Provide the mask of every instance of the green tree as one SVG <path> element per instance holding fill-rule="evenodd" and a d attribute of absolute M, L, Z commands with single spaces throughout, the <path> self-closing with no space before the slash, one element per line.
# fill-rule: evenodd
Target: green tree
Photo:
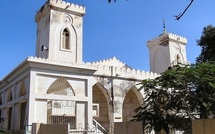
<path fill-rule="evenodd" d="M 202 33 L 202 34 L 199 40 L 197 42 L 199 47 L 200 46 L 201 48 L 201 54 L 197 57 L 196 61 L 198 62 L 202 62 L 215 61 L 215 27 L 211 25 L 204 27 Z"/>
<path fill-rule="evenodd" d="M 169 128 L 174 128 L 179 130 L 183 130 L 187 132 L 191 131 L 191 119 L 199 118 L 207 118 L 213 114 L 215 110 L 215 100 L 213 96 L 215 95 L 215 63 L 204 63 L 188 66 L 184 66 L 182 67 L 178 65 L 168 70 L 163 73 L 158 77 L 154 79 L 148 79 L 141 82 L 141 86 L 140 90 L 144 90 L 144 96 L 145 98 L 142 106 L 141 106 L 135 110 L 135 115 L 133 121 L 142 121 L 143 123 L 144 129 L 149 130 L 153 129 L 157 132 L 160 132 L 163 128 L 168 134 L 171 129 Z"/>

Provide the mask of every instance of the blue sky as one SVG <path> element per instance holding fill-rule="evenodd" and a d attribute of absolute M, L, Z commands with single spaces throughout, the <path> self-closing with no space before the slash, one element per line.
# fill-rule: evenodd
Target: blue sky
<path fill-rule="evenodd" d="M 86 14 L 84 18 L 83 58 L 84 62 L 91 62 L 110 58 L 114 56 L 133 68 L 149 71 L 149 55 L 146 43 L 149 40 L 156 37 L 163 32 L 162 21 L 164 18 L 166 21 L 166 28 L 168 32 L 183 36 L 188 39 L 187 50 L 187 57 L 190 62 L 194 63 L 196 58 L 200 53 L 200 49 L 196 44 L 196 40 L 200 38 L 203 27 L 210 24 L 215 25 L 215 15 L 214 0 L 195 0 L 193 4 L 184 16 L 177 22 L 173 16 L 173 15 L 177 15 L 184 10 L 184 9 L 191 0 L 167 0 L 163 1 L 159 0 L 117 0 L 117 2 L 108 4 L 106 0 L 65 0 L 65 1 L 76 4 L 84 5 L 86 8 Z M 35 56 L 36 34 L 36 24 L 34 20 L 35 14 L 46 1 L 47 0 L 0 0 L 0 14 L 1 12 L 0 28 L 0 79 L 6 75 L 21 62 L 29 56 Z"/>

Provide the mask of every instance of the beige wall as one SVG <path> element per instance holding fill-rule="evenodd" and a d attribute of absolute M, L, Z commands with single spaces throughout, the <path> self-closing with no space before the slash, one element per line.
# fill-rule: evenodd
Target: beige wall
<path fill-rule="evenodd" d="M 117 122 L 115 123 L 114 124 L 114 134 L 143 134 L 142 129 L 142 123 L 140 122 Z"/>
<path fill-rule="evenodd" d="M 197 120 L 193 120 L 192 123 L 192 134 L 215 134 L 215 119 L 201 119 Z"/>
<path fill-rule="evenodd" d="M 107 103 L 108 103 L 104 95 L 101 90 L 103 89 L 98 89 L 100 88 L 96 85 L 94 86 L 93 87 L 93 103 L 99 104 L 99 115 L 98 117 L 94 117 L 94 119 L 95 119 L 100 123 L 107 129 L 108 129 L 109 122 L 108 115 L 108 107 Z"/>
<path fill-rule="evenodd" d="M 33 123 L 32 134 L 69 134 L 69 124 L 45 124 Z"/>
<path fill-rule="evenodd" d="M 133 120 L 133 112 L 136 108 L 140 106 L 140 103 L 136 95 L 133 90 L 129 90 L 127 93 L 123 103 L 123 122 L 129 122 L 132 118 Z"/>

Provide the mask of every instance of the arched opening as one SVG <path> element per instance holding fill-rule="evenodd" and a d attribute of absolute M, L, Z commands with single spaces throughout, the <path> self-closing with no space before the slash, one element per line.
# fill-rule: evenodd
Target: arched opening
<path fill-rule="evenodd" d="M 71 96 L 75 96 L 75 95 L 74 91 L 69 83 L 65 78 L 61 77 L 59 78 L 52 83 L 48 89 L 47 94 L 63 95 Z"/>
<path fill-rule="evenodd" d="M 94 112 L 93 119 L 95 120 L 107 130 L 108 130 L 110 126 L 108 125 L 110 124 L 109 117 L 110 116 L 109 113 L 109 109 L 108 104 L 110 103 L 108 103 L 110 99 L 107 92 L 106 91 L 103 86 L 99 83 L 98 83 L 93 86 L 93 114 Z"/>
<path fill-rule="evenodd" d="M 25 95 L 26 93 L 26 86 L 24 80 L 22 80 L 20 84 L 20 86 L 19 97 Z"/>
<path fill-rule="evenodd" d="M 27 102 L 26 101 L 21 103 L 20 103 L 19 107 L 20 109 L 19 114 L 18 118 L 19 116 L 19 124 L 20 130 L 24 130 L 26 125 L 26 110 Z M 24 81 L 23 79 L 20 83 L 20 88 L 18 96 L 20 97 L 26 94 L 26 86 Z"/>
<path fill-rule="evenodd" d="M 179 60 L 181 59 L 179 54 L 177 54 L 176 59 L 177 61 L 181 61 Z"/>
<path fill-rule="evenodd" d="M 142 102 L 139 102 L 142 100 L 142 96 L 140 92 L 139 93 L 135 87 L 134 87 L 132 88 L 127 92 L 123 102 L 123 122 L 129 122 L 132 118 L 133 120 L 133 114 L 134 114 L 133 112 L 136 108 L 140 106 Z"/>
<path fill-rule="evenodd" d="M 67 28 L 65 28 L 62 33 L 62 49 L 68 49 L 69 51 L 70 47 L 70 34 Z"/>
<path fill-rule="evenodd" d="M 13 109 L 12 111 L 13 107 L 8 107 L 7 112 L 7 130 L 11 130 L 12 128 L 12 113 Z"/>
<path fill-rule="evenodd" d="M 2 94 L 0 94 L 0 105 L 2 105 Z"/>
<path fill-rule="evenodd" d="M 12 99 L 12 93 L 11 89 L 12 88 L 8 89 L 7 94 L 7 102 L 11 101 Z"/>
<path fill-rule="evenodd" d="M 27 102 L 22 102 L 20 105 L 20 117 L 19 115 L 20 119 L 20 130 L 24 130 L 26 126 L 26 119 L 27 121 L 26 116 L 27 113 L 26 112 Z"/>
<path fill-rule="evenodd" d="M 52 100 L 47 100 L 47 123 L 52 124 L 70 124 L 70 127 L 71 129 L 76 128 L 76 102 L 71 100 L 63 100 L 63 96 L 75 96 L 75 95 L 74 91 L 69 83 L 65 78 L 61 77 L 60 77 L 51 84 L 47 91 L 47 94 L 58 95 L 62 95 L 62 100 L 54 100 L 54 96 Z"/>

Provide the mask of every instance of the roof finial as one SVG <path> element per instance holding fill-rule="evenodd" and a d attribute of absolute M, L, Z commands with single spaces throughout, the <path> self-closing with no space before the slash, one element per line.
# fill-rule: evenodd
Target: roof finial
<path fill-rule="evenodd" d="M 163 32 L 166 33 L 167 33 L 166 29 L 165 20 L 164 18 L 163 21 Z"/>

